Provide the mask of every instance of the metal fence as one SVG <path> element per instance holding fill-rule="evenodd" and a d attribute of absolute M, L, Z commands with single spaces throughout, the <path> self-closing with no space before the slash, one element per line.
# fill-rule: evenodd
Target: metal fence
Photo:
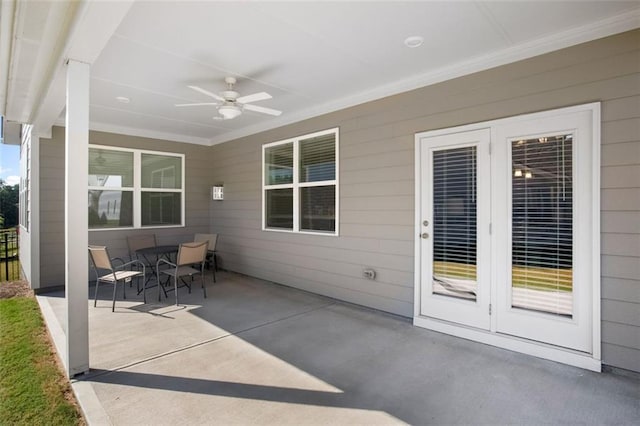
<path fill-rule="evenodd" d="M 19 241 L 17 228 L 0 230 L 0 282 L 17 280 L 20 279 L 19 248 Z"/>

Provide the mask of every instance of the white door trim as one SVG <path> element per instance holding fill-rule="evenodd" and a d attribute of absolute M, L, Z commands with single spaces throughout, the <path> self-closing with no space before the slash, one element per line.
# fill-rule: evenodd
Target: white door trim
<path fill-rule="evenodd" d="M 600 372 L 601 364 L 601 328 L 600 255 L 600 103 L 591 103 L 582 105 L 535 113 L 450 128 L 424 132 L 415 135 L 415 183 L 414 284 L 414 324 L 419 326 L 492 345 Z M 533 119 L 542 119 L 559 115 L 585 111 L 591 112 L 592 139 L 591 150 L 591 184 L 593 191 L 591 202 L 592 219 L 590 224 L 592 235 L 590 249 L 592 262 L 590 266 L 592 305 L 591 320 L 592 348 L 591 353 L 579 352 L 542 343 L 495 333 L 495 317 L 492 318 L 492 326 L 490 331 L 484 331 L 423 316 L 420 311 L 422 264 L 422 257 L 420 236 L 421 228 L 422 184 L 425 178 L 422 174 L 422 157 L 420 140 L 424 138 L 454 133 L 470 131 Z"/>

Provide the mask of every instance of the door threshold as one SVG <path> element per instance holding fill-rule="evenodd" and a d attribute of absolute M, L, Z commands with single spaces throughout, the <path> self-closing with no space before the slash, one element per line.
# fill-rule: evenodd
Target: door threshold
<path fill-rule="evenodd" d="M 602 368 L 601 360 L 595 358 L 590 354 L 579 352 L 542 343 L 523 339 L 507 335 L 494 333 L 444 321 L 422 316 L 418 316 L 413 319 L 413 325 L 420 327 L 477 342 L 557 362 L 596 372 L 601 372 Z"/>

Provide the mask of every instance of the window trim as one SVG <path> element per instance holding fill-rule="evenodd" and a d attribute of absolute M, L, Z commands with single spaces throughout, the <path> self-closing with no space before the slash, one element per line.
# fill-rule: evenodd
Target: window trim
<path fill-rule="evenodd" d="M 262 145 L 262 160 L 261 195 L 262 199 L 261 226 L 263 231 L 327 236 L 339 236 L 339 147 L 339 127 L 335 127 L 329 129 L 302 135 L 287 139 L 273 142 Z M 335 140 L 335 179 L 312 182 L 299 182 L 299 159 L 300 151 L 299 146 L 301 141 L 312 138 L 329 134 L 334 134 Z M 319 187 L 322 186 L 334 186 L 335 190 L 335 228 L 334 232 L 322 231 L 304 230 L 300 229 L 300 188 L 309 187 Z M 274 228 L 266 226 L 266 190 L 293 189 L 293 229 Z M 293 183 L 266 185 L 266 149 L 284 144 L 293 144 Z"/>
<path fill-rule="evenodd" d="M 133 226 L 94 228 L 89 228 L 89 232 L 98 231 L 111 231 L 137 229 L 176 228 L 185 227 L 185 154 L 179 153 L 139 149 L 105 145 L 89 144 L 89 149 L 98 149 L 125 152 L 129 152 L 133 154 L 133 185 L 130 187 L 116 187 L 92 186 L 87 184 L 87 191 L 96 190 L 129 191 L 133 193 Z M 160 192 L 181 193 L 181 224 L 142 226 L 142 192 Z M 181 188 L 160 188 L 142 187 L 142 154 L 147 154 L 181 158 Z"/>

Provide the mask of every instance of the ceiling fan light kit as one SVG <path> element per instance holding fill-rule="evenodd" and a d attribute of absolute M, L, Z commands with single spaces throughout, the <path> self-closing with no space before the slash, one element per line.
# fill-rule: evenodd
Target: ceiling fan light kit
<path fill-rule="evenodd" d="M 234 105 L 223 105 L 218 108 L 218 112 L 223 116 L 225 120 L 232 119 L 237 117 L 241 115 L 242 111 L 240 108 Z"/>
<path fill-rule="evenodd" d="M 223 91 L 218 94 L 208 91 L 197 86 L 188 86 L 189 88 L 214 99 L 220 102 L 175 104 L 176 107 L 203 106 L 216 106 L 220 116 L 214 116 L 213 119 L 221 119 L 228 120 L 236 118 L 242 114 L 245 109 L 251 111 L 276 116 L 280 116 L 282 112 L 274 109 L 252 105 L 249 103 L 263 100 L 272 99 L 271 95 L 265 92 L 260 92 L 240 97 L 238 92 L 234 90 L 234 85 L 237 80 L 233 77 L 226 77 L 225 82 L 227 85 L 227 90 Z"/>

